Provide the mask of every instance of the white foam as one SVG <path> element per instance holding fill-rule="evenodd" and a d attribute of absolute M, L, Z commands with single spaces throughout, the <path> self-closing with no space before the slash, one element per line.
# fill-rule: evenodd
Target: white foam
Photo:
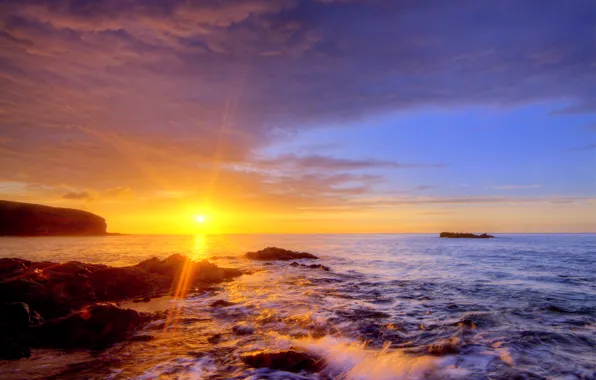
<path fill-rule="evenodd" d="M 160 378 L 160 376 L 171 376 L 174 378 L 184 380 L 197 380 L 202 379 L 206 376 L 215 372 L 216 368 L 212 361 L 204 358 L 200 359 L 190 358 L 184 357 L 166 361 L 148 369 L 141 375 L 136 377 L 137 380 L 147 380 Z"/>
<path fill-rule="evenodd" d="M 330 337 L 325 337 L 317 340 L 309 338 L 294 341 L 294 345 L 302 348 L 325 359 L 327 364 L 325 371 L 332 375 L 347 379 L 359 380 L 363 379 L 386 380 L 393 379 L 398 380 L 433 379 L 455 379 L 464 378 L 469 372 L 454 365 L 456 361 L 454 357 L 437 358 L 432 356 L 416 356 L 408 355 L 398 350 L 390 350 L 386 347 L 378 350 L 367 348 L 364 343 Z"/>

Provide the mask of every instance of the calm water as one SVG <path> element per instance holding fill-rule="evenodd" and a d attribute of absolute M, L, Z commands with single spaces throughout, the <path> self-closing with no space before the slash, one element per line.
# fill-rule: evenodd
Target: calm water
<path fill-rule="evenodd" d="M 71 260 L 118 265 L 130 265 L 152 256 L 164 257 L 179 251 L 197 259 L 206 258 L 221 266 L 251 269 L 254 273 L 183 300 L 159 299 L 147 304 L 132 304 L 140 310 L 176 309 L 178 322 L 166 328 L 159 320 L 140 333 L 155 336 L 152 341 L 123 343 L 100 353 L 79 352 L 35 351 L 32 359 L 0 363 L 1 378 L 41 378 L 51 376 L 57 379 L 94 378 L 240 378 L 455 379 L 507 379 L 511 378 L 596 379 L 596 235 L 502 235 L 492 240 L 444 240 L 432 235 L 242 235 L 234 236 L 127 236 L 72 238 L 0 238 L 0 256 L 65 262 Z M 268 369 L 250 370 L 238 358 L 242 353 L 263 348 L 291 347 L 302 347 L 327 359 L 328 365 L 322 373 L 297 375 Z M 272 246 L 313 252 L 331 272 L 290 266 L 286 263 L 253 263 L 241 257 L 246 251 Z M 218 298 L 238 303 L 225 309 L 207 307 Z M 456 349 L 434 350 L 428 348 L 447 344 Z M 252 334 L 238 334 L 243 330 Z"/>

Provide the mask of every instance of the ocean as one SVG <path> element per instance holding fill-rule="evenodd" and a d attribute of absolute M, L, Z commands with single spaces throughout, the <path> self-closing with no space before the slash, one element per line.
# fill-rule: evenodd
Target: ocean
<path fill-rule="evenodd" d="M 67 262 L 72 260 L 121 266 L 134 264 L 154 256 L 161 258 L 180 252 L 197 260 L 207 259 L 219 266 L 240 268 L 250 273 L 179 300 L 166 297 L 146 303 L 123 303 L 140 311 L 177 310 L 176 323 L 153 322 L 138 334 L 153 337 L 120 343 L 104 351 L 35 350 L 32 358 L 15 361 L 0 361 L 0 379 L 44 378 L 61 379 L 179 379 L 596 379 L 596 234 L 521 234 L 499 235 L 494 239 L 439 239 L 437 235 L 385 235 L 249 235 L 143 236 L 0 238 L 0 257 L 16 257 L 39 261 Z M 238 358 L 244 353 L 262 349 L 281 349 L 297 346 L 321 358 L 325 366 L 317 372 L 292 373 L 268 368 L 252 369 Z M 292 265 L 288 262 L 252 262 L 242 256 L 247 252 L 271 246 L 310 252 L 320 257 L 319 263 L 329 267 L 331 271 Z M 220 308 L 208 307 L 217 299 L 236 303 L 232 306 Z"/>

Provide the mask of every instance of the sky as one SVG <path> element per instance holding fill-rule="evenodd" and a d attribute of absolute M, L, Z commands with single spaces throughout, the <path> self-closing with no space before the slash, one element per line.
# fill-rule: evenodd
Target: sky
<path fill-rule="evenodd" d="M 416 1 L 350 0 L 44 0 L 3 0 L 0 4 L 0 198 L 87 210 L 106 217 L 110 231 L 128 233 L 389 233 L 463 231 L 484 232 L 596 232 L 596 2 L 589 0 Z"/>

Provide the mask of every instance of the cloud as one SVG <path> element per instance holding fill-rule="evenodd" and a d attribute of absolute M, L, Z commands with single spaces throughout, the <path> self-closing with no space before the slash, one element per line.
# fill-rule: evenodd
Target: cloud
<path fill-rule="evenodd" d="M 133 191 L 127 187 L 117 186 L 117 187 L 106 189 L 102 191 L 87 190 L 81 191 L 72 191 L 62 195 L 61 199 L 70 200 L 84 200 L 88 201 L 102 199 L 127 198 L 134 196 Z"/>
<path fill-rule="evenodd" d="M 357 159 L 341 158 L 319 155 L 312 155 L 300 156 L 293 154 L 286 154 L 270 159 L 262 159 L 258 161 L 258 165 L 269 167 L 281 167 L 288 166 L 309 169 L 338 170 L 354 170 L 379 168 L 396 169 L 421 168 L 438 168 L 446 166 L 445 164 L 430 164 L 408 163 L 402 163 L 398 162 L 373 159 Z"/>
<path fill-rule="evenodd" d="M 592 144 L 585 145 L 581 147 L 574 148 L 570 150 L 571 152 L 584 151 L 596 149 L 596 143 Z"/>
<path fill-rule="evenodd" d="M 134 196 L 134 192 L 128 187 L 118 186 L 116 187 L 107 189 L 102 193 L 102 197 L 114 198 L 125 197 L 129 197 Z"/>
<path fill-rule="evenodd" d="M 286 203 L 295 207 L 345 202 L 373 191 L 383 177 L 349 177 L 354 172 L 441 168 L 446 164 L 397 161 L 346 154 L 340 157 L 315 153 L 316 149 L 264 159 L 257 153 L 300 132 L 322 127 L 343 128 L 346 120 L 362 120 L 383 113 L 425 107 L 451 107 L 477 105 L 510 106 L 543 101 L 564 101 L 570 105 L 565 112 L 586 112 L 593 108 L 596 78 L 593 74 L 593 3 L 588 0 L 576 0 L 572 7 L 560 1 L 479 3 L 475 2 L 354 1 L 246 0 L 199 1 L 168 0 L 140 1 L 97 0 L 93 1 L 7 0 L 0 2 L 0 162 L 0 177 L 7 182 L 38 182 L 61 190 L 55 197 L 71 200 L 101 198 L 132 196 L 125 188 L 134 189 L 135 196 L 146 197 L 155 192 L 216 195 L 227 200 L 255 199 L 274 206 Z"/>
<path fill-rule="evenodd" d="M 507 190 L 526 189 L 539 188 L 542 186 L 538 184 L 534 184 L 532 185 L 499 185 L 493 187 L 496 189 Z"/>
<path fill-rule="evenodd" d="M 421 185 L 417 186 L 413 189 L 420 191 L 428 190 L 437 188 L 440 186 L 432 185 Z"/>
<path fill-rule="evenodd" d="M 91 200 L 95 199 L 97 195 L 91 192 L 85 191 L 81 191 L 83 192 L 70 192 L 63 195 L 62 198 L 68 200 Z"/>

